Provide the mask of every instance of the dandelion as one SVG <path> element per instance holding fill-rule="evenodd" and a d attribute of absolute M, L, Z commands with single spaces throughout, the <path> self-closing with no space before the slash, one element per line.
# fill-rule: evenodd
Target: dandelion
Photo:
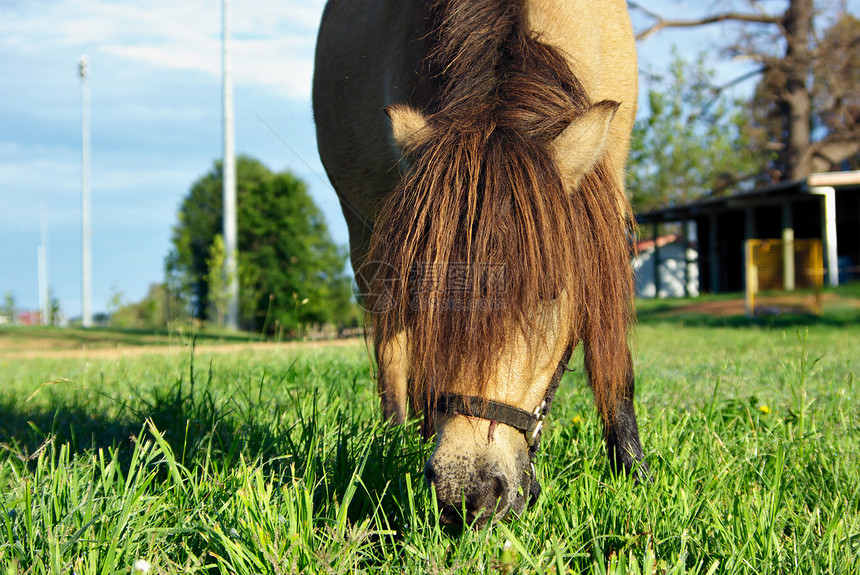
<path fill-rule="evenodd" d="M 515 556 L 512 543 L 510 540 L 506 540 L 503 545 L 502 551 L 498 561 L 501 567 L 500 571 L 507 573 L 510 573 L 515 562 Z"/>
<path fill-rule="evenodd" d="M 766 415 L 767 414 L 771 412 L 770 408 L 766 405 L 762 405 L 758 408 L 761 413 Z"/>
<path fill-rule="evenodd" d="M 150 570 L 151 566 L 149 562 L 143 559 L 138 559 L 134 564 L 134 569 L 135 573 L 140 573 L 145 575 Z"/>
<path fill-rule="evenodd" d="M 581 421 L 582 420 L 581 416 L 577 415 L 572 418 L 572 422 L 574 425 L 578 425 Z"/>

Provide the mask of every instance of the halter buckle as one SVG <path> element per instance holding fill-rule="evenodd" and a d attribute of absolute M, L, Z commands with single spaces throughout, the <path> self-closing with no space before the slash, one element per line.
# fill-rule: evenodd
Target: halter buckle
<path fill-rule="evenodd" d="M 544 399 L 539 406 L 537 406 L 533 412 L 533 416 L 536 418 L 535 425 L 531 433 L 527 435 L 527 442 L 530 447 L 534 447 L 538 441 L 547 412 L 547 401 Z"/>

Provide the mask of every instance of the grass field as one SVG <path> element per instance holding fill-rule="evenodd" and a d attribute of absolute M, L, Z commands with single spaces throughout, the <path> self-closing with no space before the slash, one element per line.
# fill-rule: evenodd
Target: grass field
<path fill-rule="evenodd" d="M 852 320 L 795 318 L 756 322 L 667 315 L 646 305 L 636 332 L 637 405 L 643 442 L 654 476 L 653 483 L 639 485 L 610 476 L 593 403 L 580 368 L 563 382 L 536 465 L 544 490 L 539 502 L 521 518 L 478 531 L 443 528 L 420 471 L 432 445 L 421 443 L 413 427 L 387 430 L 381 424 L 368 355 L 360 341 L 331 347 L 271 346 L 216 354 L 178 341 L 135 356 L 2 355 L 13 347 L 0 347 L 0 558 L 3 573 L 61 574 L 136 573 L 135 564 L 154 573 L 487 573 L 860 573 L 860 325 Z M 28 346 L 18 331 L 17 352 Z M 12 338 L 0 331 L 0 345 Z"/>
<path fill-rule="evenodd" d="M 17 326 L 13 328 L 0 328 L 0 349 L 5 353 L 15 353 L 66 350 L 111 349 L 176 346 L 190 343 L 192 339 L 200 344 L 221 345 L 259 341 L 259 336 L 254 334 L 239 334 L 220 331 L 202 330 L 194 330 L 169 332 L 164 330 L 128 329 L 111 328 L 85 329 L 77 327 L 63 328 L 35 326 Z"/>

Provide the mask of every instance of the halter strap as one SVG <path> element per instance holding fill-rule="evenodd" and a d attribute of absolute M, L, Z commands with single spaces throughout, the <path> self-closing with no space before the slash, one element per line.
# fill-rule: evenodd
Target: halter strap
<path fill-rule="evenodd" d="M 484 400 L 477 397 L 452 394 L 440 396 L 435 409 L 444 413 L 465 415 L 494 421 L 508 425 L 515 428 L 524 433 L 530 446 L 534 443 L 535 438 L 540 431 L 543 420 L 547 412 L 545 400 L 532 412 L 490 400 Z"/>
<path fill-rule="evenodd" d="M 509 405 L 476 397 L 456 394 L 444 394 L 439 397 L 435 407 L 435 411 L 451 414 L 457 414 L 475 417 L 505 424 L 518 430 L 524 434 L 531 456 L 538 451 L 543 427 L 543 423 L 548 413 L 564 372 L 570 370 L 567 366 L 572 352 L 572 347 L 568 347 L 563 355 L 555 372 L 542 402 L 531 412 Z"/>

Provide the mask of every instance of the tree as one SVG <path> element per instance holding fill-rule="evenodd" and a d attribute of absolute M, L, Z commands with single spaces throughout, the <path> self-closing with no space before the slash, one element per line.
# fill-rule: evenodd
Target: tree
<path fill-rule="evenodd" d="M 59 326 L 63 325 L 65 318 L 59 298 L 53 295 L 53 294 L 49 289 L 49 311 L 50 315 L 49 320 L 49 324 L 55 326 Z"/>
<path fill-rule="evenodd" d="M 230 298 L 229 288 L 232 278 L 227 277 L 225 266 L 227 255 L 225 243 L 221 234 L 216 234 L 211 244 L 206 264 L 208 269 L 205 279 L 208 285 L 208 293 L 210 305 L 209 317 L 214 317 L 217 324 L 223 327 Z"/>
<path fill-rule="evenodd" d="M 345 272 L 346 250 L 337 246 L 331 241 L 323 216 L 308 193 L 306 184 L 288 172 L 273 173 L 257 160 L 240 155 L 237 160 L 238 267 L 243 326 L 256 330 L 277 325 L 294 330 L 307 323 L 346 323 L 356 319 L 351 299 L 351 282 Z M 188 295 L 194 318 L 212 319 L 213 304 L 217 304 L 217 287 L 212 284 L 213 245 L 222 228 L 221 164 L 216 162 L 212 170 L 195 182 L 181 206 L 166 264 L 169 285 Z M 306 300 L 304 306 L 295 304 Z"/>
<path fill-rule="evenodd" d="M 841 9 L 821 39 L 814 25 L 816 11 L 812 0 L 787 0 L 779 2 L 780 9 L 768 11 L 759 1 L 747 0 L 747 10 L 721 12 L 707 17 L 687 20 L 666 19 L 634 1 L 627 4 L 651 18 L 652 24 L 636 35 L 641 41 L 666 28 L 698 26 L 720 23 L 739 23 L 743 30 L 734 43 L 727 47 L 728 54 L 754 62 L 761 77 L 754 101 L 753 123 L 767 134 L 757 142 L 761 151 L 774 150 L 778 152 L 770 170 L 774 177 L 781 180 L 801 179 L 813 172 L 836 169 L 846 161 L 855 161 L 860 149 L 860 114 L 856 108 L 857 63 L 860 52 L 856 20 Z"/>
<path fill-rule="evenodd" d="M 115 285 L 111 289 L 111 295 L 107 303 L 107 309 L 109 313 L 113 316 L 115 313 L 126 305 L 123 301 L 124 296 L 124 292 L 117 289 Z"/>
<path fill-rule="evenodd" d="M 860 19 L 844 13 L 826 32 L 817 49 L 819 56 L 814 72 L 812 95 L 814 118 L 813 132 L 822 129 L 829 137 L 812 145 L 813 171 L 824 171 L 832 166 L 838 166 L 843 159 L 848 162 L 851 169 L 860 169 L 860 71 Z"/>
<path fill-rule="evenodd" d="M 167 310 L 168 300 L 168 295 L 164 284 L 151 284 L 147 294 L 139 303 L 124 303 L 122 291 L 114 290 L 108 304 L 108 308 L 110 312 L 109 324 L 113 327 L 144 329 L 165 328 L 168 324 Z"/>
<path fill-rule="evenodd" d="M 10 292 L 6 292 L 4 296 L 4 302 L 2 308 L 0 308 L 0 317 L 2 317 L 10 324 L 16 324 L 16 312 L 17 310 L 14 295 Z"/>
<path fill-rule="evenodd" d="M 639 212 L 677 203 L 684 203 L 711 194 L 722 194 L 752 179 L 763 170 L 767 158 L 741 152 L 749 147 L 749 137 L 745 127 L 745 113 L 740 103 L 714 91 L 712 79 L 713 71 L 705 67 L 703 53 L 695 63 L 685 62 L 674 49 L 668 77 L 651 76 L 648 91 L 648 109 L 641 111 L 634 127 L 628 170 L 628 187 L 635 212 Z"/>

